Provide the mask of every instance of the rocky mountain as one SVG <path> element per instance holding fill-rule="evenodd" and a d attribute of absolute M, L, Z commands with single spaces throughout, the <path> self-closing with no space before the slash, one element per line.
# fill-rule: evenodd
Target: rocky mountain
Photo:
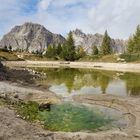
<path fill-rule="evenodd" d="M 5 35 L 4 36 L 0 42 L 0 47 L 4 47 L 7 46 L 7 47 L 11 46 L 12 48 L 12 50 L 26 50 L 30 52 L 34 52 L 38 51 L 43 52 L 49 44 L 53 44 L 64 43 L 65 39 L 64 37 L 58 34 L 55 34 L 49 31 L 43 26 L 39 24 L 36 24 L 28 22 L 20 26 L 15 26 L 10 32 Z"/>
<path fill-rule="evenodd" d="M 39 24 L 35 24 L 30 22 L 27 22 L 22 25 L 18 26 L 15 26 L 10 32 L 3 36 L 3 37 L 0 42 L 0 47 L 3 48 L 6 46 L 8 47 L 12 46 L 12 50 L 20 50 L 32 52 L 36 52 L 37 51 L 42 52 L 46 49 L 49 44 L 56 44 L 61 43 L 62 45 L 65 41 L 65 38 L 59 34 L 55 34 L 49 31 L 43 26 Z M 97 33 L 93 35 L 94 34 L 86 34 L 81 31 L 82 30 L 77 29 L 73 31 L 72 31 L 76 46 L 82 46 L 87 53 L 91 53 L 92 49 L 92 46 L 95 45 L 100 49 L 101 44 L 103 39 L 103 35 Z M 111 39 L 111 44 L 113 51 L 117 53 L 121 53 L 125 51 L 126 45 L 126 41 L 118 39 Z"/>
<path fill-rule="evenodd" d="M 97 33 L 93 35 L 94 34 L 86 34 L 81 31 L 82 30 L 77 29 L 73 31 L 72 31 L 75 42 L 75 45 L 78 46 L 83 46 L 85 51 L 88 53 L 91 53 L 92 49 L 92 46 L 95 45 L 100 49 L 100 47 L 102 43 L 103 39 L 103 35 Z M 127 42 L 123 40 L 117 39 L 111 39 L 111 44 L 112 48 L 115 53 L 121 53 L 125 51 Z"/>

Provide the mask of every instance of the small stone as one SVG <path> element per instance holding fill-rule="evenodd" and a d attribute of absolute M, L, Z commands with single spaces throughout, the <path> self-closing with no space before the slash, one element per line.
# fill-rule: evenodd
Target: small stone
<path fill-rule="evenodd" d="M 133 136 L 137 138 L 139 138 L 140 136 L 139 134 L 134 134 Z"/>
<path fill-rule="evenodd" d="M 14 98 L 19 98 L 18 94 L 16 94 L 15 93 Z"/>

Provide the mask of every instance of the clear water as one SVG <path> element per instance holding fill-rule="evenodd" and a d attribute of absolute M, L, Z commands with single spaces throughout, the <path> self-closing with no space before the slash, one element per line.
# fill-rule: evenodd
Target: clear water
<path fill-rule="evenodd" d="M 105 130 L 111 129 L 113 127 L 125 127 L 127 123 L 125 122 L 121 113 L 113 109 L 97 106 L 92 106 L 92 107 L 79 104 L 69 103 L 67 103 L 69 102 L 58 105 L 52 105 L 50 111 L 46 111 L 40 112 L 40 117 L 45 123 L 45 128 L 50 130 L 53 131 L 60 131 L 73 132 L 84 131 L 89 132 Z"/>
<path fill-rule="evenodd" d="M 140 94 L 140 73 L 129 73 L 119 72 L 107 71 L 95 70 L 87 69 L 83 69 L 55 68 L 36 68 L 34 69 L 40 72 L 46 73 L 46 78 L 42 80 L 36 81 L 41 84 L 48 86 L 50 90 L 56 93 L 61 95 L 66 96 L 73 94 L 111 94 L 119 96 L 139 96 Z"/>

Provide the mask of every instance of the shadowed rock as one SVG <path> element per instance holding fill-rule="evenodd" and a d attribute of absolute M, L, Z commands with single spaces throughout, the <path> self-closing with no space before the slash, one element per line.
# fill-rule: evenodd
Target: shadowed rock
<path fill-rule="evenodd" d="M 41 111 L 46 110 L 50 111 L 51 109 L 51 105 L 53 104 L 49 103 L 44 103 L 46 104 L 42 103 L 39 107 L 40 112 Z"/>

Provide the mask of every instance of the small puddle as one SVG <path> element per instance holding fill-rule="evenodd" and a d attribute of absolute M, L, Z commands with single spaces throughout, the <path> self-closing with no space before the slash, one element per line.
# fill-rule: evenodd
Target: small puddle
<path fill-rule="evenodd" d="M 108 130 L 115 127 L 119 128 L 122 127 L 122 128 L 126 127 L 127 123 L 124 119 L 122 113 L 114 109 L 112 109 L 105 107 L 95 105 L 93 106 L 89 105 L 85 105 L 76 103 L 71 103 L 67 102 L 62 104 L 56 105 L 52 105 L 50 111 L 43 111 L 39 113 L 40 119 L 44 121 L 45 122 L 44 127 L 49 130 L 54 131 L 76 132 L 82 131 L 87 132 L 92 132 L 99 131 Z"/>

